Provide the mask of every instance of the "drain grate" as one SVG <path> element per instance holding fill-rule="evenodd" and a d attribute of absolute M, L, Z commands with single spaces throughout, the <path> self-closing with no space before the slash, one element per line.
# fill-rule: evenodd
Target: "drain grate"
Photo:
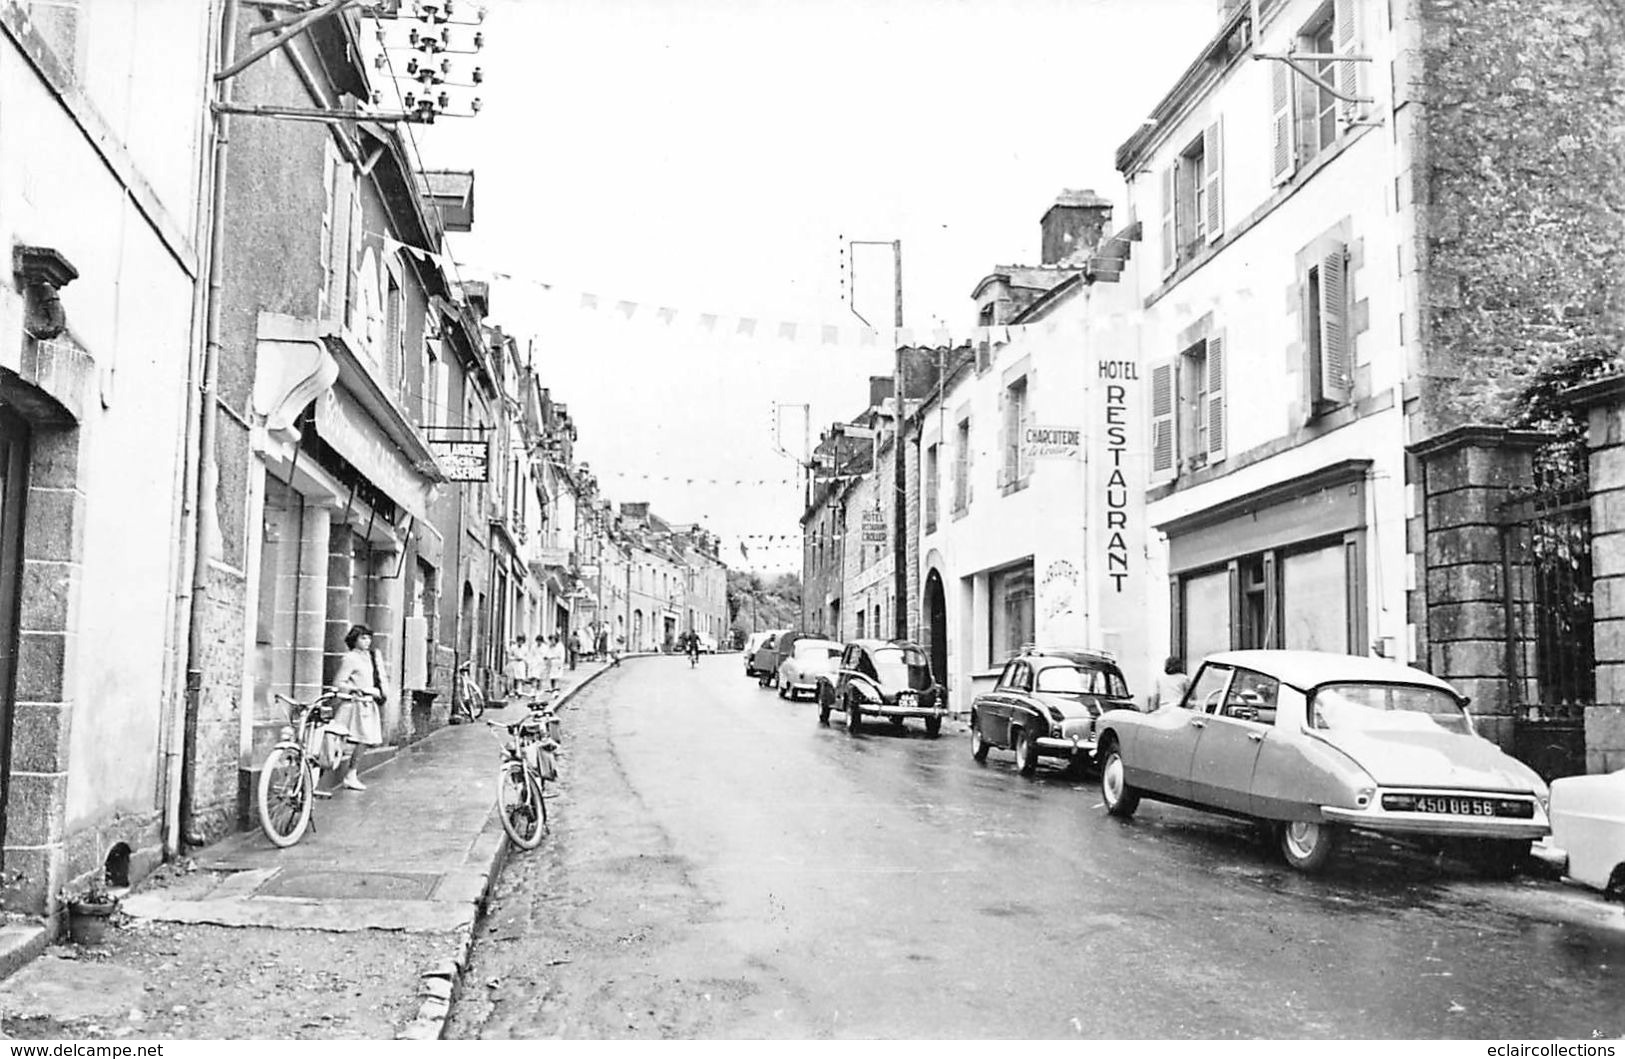
<path fill-rule="evenodd" d="M 436 874 L 325 871 L 319 870 L 290 872 L 285 870 L 257 890 L 257 896 L 327 899 L 427 900 L 434 886 L 442 877 Z"/>

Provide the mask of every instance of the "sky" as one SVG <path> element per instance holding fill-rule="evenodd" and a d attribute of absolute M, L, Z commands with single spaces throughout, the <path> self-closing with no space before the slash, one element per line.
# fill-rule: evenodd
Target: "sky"
<path fill-rule="evenodd" d="M 901 245 L 904 325 L 926 340 L 935 327 L 963 330 L 975 323 L 970 291 L 998 264 L 1038 263 L 1039 219 L 1063 188 L 1090 188 L 1121 205 L 1124 192 L 1112 158 L 1217 28 L 1217 0 L 487 0 L 483 52 L 456 58 L 457 69 L 481 68 L 478 114 L 413 128 L 426 165 L 475 169 L 475 231 L 451 239 L 461 278 L 491 280 L 491 318 L 528 347 L 554 399 L 566 403 L 579 430 L 576 457 L 589 463 L 609 499 L 648 502 L 668 522 L 700 522 L 721 535 L 729 565 L 766 572 L 800 568 L 798 463 L 806 437 L 864 410 L 868 375 L 891 373 L 888 344 L 861 341 L 862 323 L 893 324 L 893 259 L 890 245 L 845 247 L 847 239 Z"/>

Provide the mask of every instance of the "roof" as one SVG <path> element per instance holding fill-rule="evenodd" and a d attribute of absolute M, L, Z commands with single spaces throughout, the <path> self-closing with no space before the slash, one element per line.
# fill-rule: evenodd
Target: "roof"
<path fill-rule="evenodd" d="M 1037 647 L 1016 657 L 1032 663 L 1048 659 L 1069 664 L 1108 664 L 1115 667 L 1117 663 L 1115 657 L 1104 652 L 1083 648 L 1057 647 Z"/>
<path fill-rule="evenodd" d="M 1388 659 L 1304 650 L 1240 650 L 1215 653 L 1206 657 L 1207 662 L 1243 667 L 1274 677 L 1291 686 L 1306 691 L 1323 684 L 1338 682 L 1364 682 L 1409 684 L 1458 693 L 1447 682 L 1419 669 Z"/>

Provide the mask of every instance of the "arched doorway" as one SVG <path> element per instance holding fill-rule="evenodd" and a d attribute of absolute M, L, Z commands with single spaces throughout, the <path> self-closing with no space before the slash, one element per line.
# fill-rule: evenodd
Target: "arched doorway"
<path fill-rule="evenodd" d="M 938 682 L 946 687 L 949 683 L 947 673 L 947 638 L 945 594 L 940 574 L 934 567 L 926 578 L 923 603 L 924 616 L 923 627 L 925 631 L 932 670 Z"/>
<path fill-rule="evenodd" d="M 17 625 L 18 603 L 21 590 L 21 564 L 30 432 L 24 419 L 0 407 L 0 844 L 4 841 L 11 768 L 18 639 Z"/>

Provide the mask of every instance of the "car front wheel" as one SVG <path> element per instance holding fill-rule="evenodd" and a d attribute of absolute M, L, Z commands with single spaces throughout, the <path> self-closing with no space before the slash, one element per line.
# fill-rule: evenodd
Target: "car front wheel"
<path fill-rule="evenodd" d="M 974 760 L 979 763 L 985 761 L 990 747 L 981 731 L 978 718 L 973 715 L 971 719 L 971 752 Z"/>
<path fill-rule="evenodd" d="M 1131 817 L 1139 806 L 1140 794 L 1126 779 L 1126 773 L 1119 748 L 1113 740 L 1107 744 L 1103 751 L 1101 774 L 1101 790 L 1104 803 L 1109 814 L 1121 818 Z"/>
<path fill-rule="evenodd" d="M 845 702 L 845 711 L 847 718 L 847 730 L 849 735 L 857 735 L 861 725 L 860 710 L 854 697 L 848 696 Z"/>
<path fill-rule="evenodd" d="M 1038 754 L 1032 737 L 1026 729 L 1018 729 L 1014 741 L 1015 764 L 1020 775 L 1029 776 L 1035 772 L 1037 766 Z"/>
<path fill-rule="evenodd" d="M 1283 856 L 1288 865 L 1296 870 L 1307 873 L 1314 873 L 1323 869 L 1329 861 L 1338 843 L 1338 832 L 1331 825 L 1307 821 L 1291 821 L 1281 826 L 1279 846 Z"/>

